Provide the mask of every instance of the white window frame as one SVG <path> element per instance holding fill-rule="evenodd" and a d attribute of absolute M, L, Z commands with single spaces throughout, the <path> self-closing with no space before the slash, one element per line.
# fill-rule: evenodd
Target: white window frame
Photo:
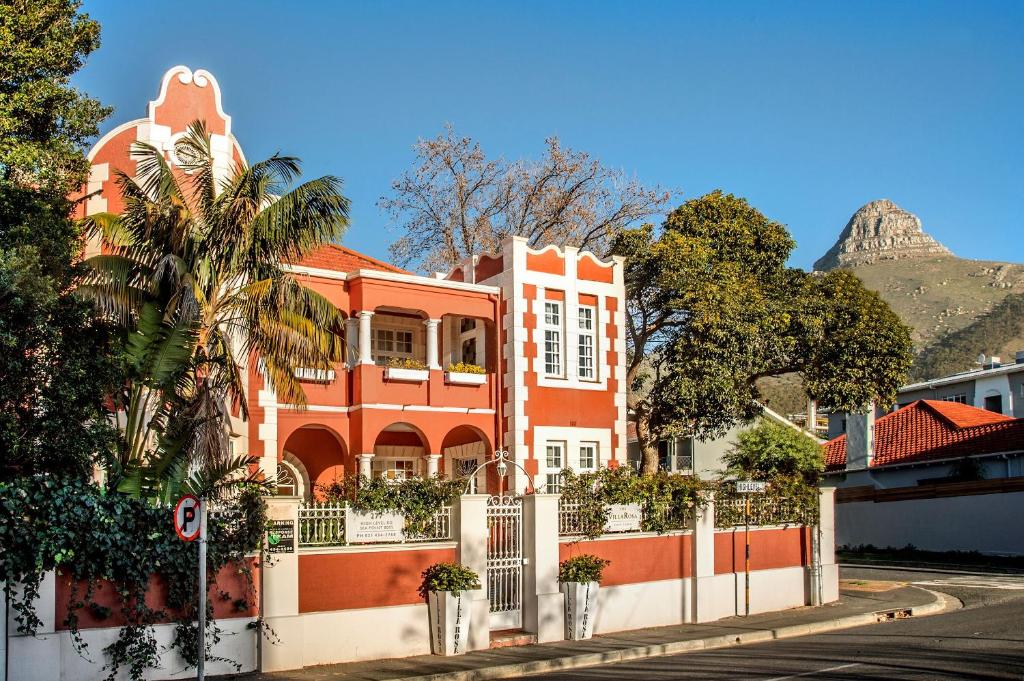
<path fill-rule="evenodd" d="M 548 441 L 545 446 L 545 466 L 546 470 L 545 485 L 545 491 L 550 494 L 560 492 L 561 486 L 561 472 L 566 466 L 566 459 L 567 441 Z M 552 463 L 552 453 L 554 450 L 559 454 L 556 462 Z"/>
<path fill-rule="evenodd" d="M 371 352 L 374 362 L 380 365 L 386 364 L 388 359 L 410 359 L 416 357 L 416 333 L 415 329 L 390 326 L 377 326 L 372 328 L 371 339 Z M 408 335 L 409 352 L 397 349 L 399 342 L 405 343 L 406 339 L 399 340 L 399 334 Z M 391 335 L 388 339 L 381 338 L 386 335 Z"/>
<path fill-rule="evenodd" d="M 963 392 L 945 396 L 941 398 L 943 402 L 944 401 L 953 402 L 961 404 L 967 404 L 967 393 Z"/>
<path fill-rule="evenodd" d="M 598 346 L 597 340 L 598 316 L 596 306 L 580 305 L 578 309 L 577 363 L 577 375 L 580 380 L 591 381 L 599 381 L 597 366 Z"/>
<path fill-rule="evenodd" d="M 384 457 L 374 456 L 371 462 L 371 478 L 383 478 L 391 482 L 397 482 L 414 477 L 419 477 L 420 473 L 419 468 L 419 460 L 412 457 Z M 402 463 L 403 465 L 401 470 L 394 466 L 398 463 Z M 403 464 L 408 464 L 409 472 L 405 471 L 406 466 Z M 387 473 L 391 473 L 390 477 Z"/>
<path fill-rule="evenodd" d="M 562 301 L 554 300 L 545 300 L 542 324 L 544 335 L 543 357 L 544 363 L 544 375 L 548 377 L 565 378 L 565 356 L 564 349 L 565 345 L 564 318 L 564 305 Z"/>
<path fill-rule="evenodd" d="M 591 472 L 595 471 L 600 461 L 600 446 L 599 442 L 593 441 L 580 441 L 578 448 L 578 472 Z M 584 450 L 590 450 L 589 461 L 584 460 Z"/>

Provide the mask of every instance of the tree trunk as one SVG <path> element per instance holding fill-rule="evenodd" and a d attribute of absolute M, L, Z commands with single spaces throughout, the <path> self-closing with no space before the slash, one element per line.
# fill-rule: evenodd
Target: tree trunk
<path fill-rule="evenodd" d="M 659 455 L 658 451 L 657 440 L 652 437 L 650 430 L 649 418 L 643 414 L 638 414 L 636 424 L 637 440 L 640 447 L 642 459 L 642 464 L 641 473 L 645 475 L 653 475 L 659 470 Z"/>

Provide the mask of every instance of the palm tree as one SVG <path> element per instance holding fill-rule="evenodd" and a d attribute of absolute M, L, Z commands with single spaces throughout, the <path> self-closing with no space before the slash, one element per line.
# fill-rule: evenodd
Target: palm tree
<path fill-rule="evenodd" d="M 340 194 L 341 180 L 328 176 L 295 185 L 300 169 L 299 159 L 277 155 L 251 166 L 241 165 L 219 179 L 206 126 L 198 121 L 191 124 L 174 149 L 178 167 L 173 167 L 158 148 L 137 142 L 131 153 L 137 161 L 137 180 L 119 171 L 116 178 L 126 207 L 121 215 L 100 214 L 89 217 L 90 227 L 104 239 L 109 252 L 87 259 L 88 273 L 77 288 L 126 329 L 126 390 L 116 398 L 124 437 L 114 477 L 126 491 L 144 494 L 172 480 L 181 485 L 186 477 L 230 469 L 226 430 L 232 406 L 247 418 L 242 363 L 255 361 L 281 400 L 303 406 L 306 397 L 293 371 L 297 366 L 326 369 L 342 358 L 342 314 L 325 297 L 302 285 L 281 267 L 320 245 L 338 238 L 348 225 L 348 200 Z"/>

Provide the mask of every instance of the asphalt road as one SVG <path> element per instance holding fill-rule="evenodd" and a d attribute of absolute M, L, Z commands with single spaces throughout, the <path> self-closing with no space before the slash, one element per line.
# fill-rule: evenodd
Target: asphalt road
<path fill-rule="evenodd" d="M 843 578 L 909 581 L 956 597 L 965 604 L 963 609 L 934 616 L 901 620 L 832 633 L 700 653 L 676 655 L 528 677 L 550 681 L 563 680 L 604 679 L 622 681 L 654 681 L 684 679 L 764 681 L 814 680 L 819 681 L 865 679 L 891 680 L 992 679 L 1024 679 L 1024 577 L 972 576 L 930 572 L 900 572 L 859 569 L 843 571 Z"/>

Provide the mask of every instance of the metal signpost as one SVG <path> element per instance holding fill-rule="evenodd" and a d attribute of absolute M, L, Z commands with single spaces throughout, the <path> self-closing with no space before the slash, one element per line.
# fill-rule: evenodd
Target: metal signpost
<path fill-rule="evenodd" d="M 207 590 L 206 583 L 207 526 L 208 514 L 208 506 L 193 495 L 189 494 L 182 497 L 175 506 L 173 515 L 175 531 L 183 541 L 199 540 L 198 576 L 199 586 L 197 681 L 205 681 L 205 631 Z"/>
<path fill-rule="evenodd" d="M 751 506 L 750 495 L 756 493 L 763 493 L 766 488 L 766 483 L 762 481 L 739 480 L 735 483 L 737 493 L 744 494 L 744 521 L 745 531 L 744 535 L 745 543 L 745 616 L 749 616 L 750 612 L 750 549 L 749 522 Z"/>

